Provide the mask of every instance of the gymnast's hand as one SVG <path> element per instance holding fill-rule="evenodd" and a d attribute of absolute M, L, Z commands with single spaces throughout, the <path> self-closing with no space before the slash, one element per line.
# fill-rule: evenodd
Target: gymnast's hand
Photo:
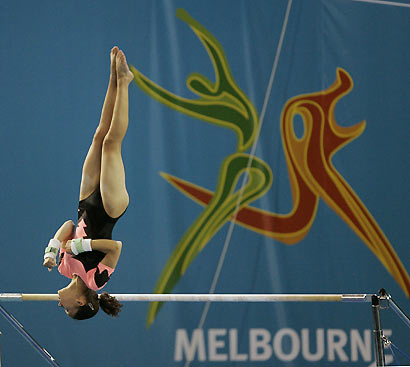
<path fill-rule="evenodd" d="M 63 241 L 62 244 L 62 248 L 69 254 L 73 255 L 73 253 L 71 249 L 71 244 L 72 240 L 66 240 L 68 241 Z"/>
<path fill-rule="evenodd" d="M 46 258 L 43 263 L 43 266 L 48 268 L 49 271 L 52 271 L 52 269 L 55 265 L 56 267 L 56 260 L 51 258 Z"/>

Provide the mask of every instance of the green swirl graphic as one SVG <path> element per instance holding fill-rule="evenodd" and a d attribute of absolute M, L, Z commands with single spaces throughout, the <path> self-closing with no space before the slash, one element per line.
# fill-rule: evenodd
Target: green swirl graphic
<path fill-rule="evenodd" d="M 253 105 L 237 85 L 233 78 L 223 49 L 217 40 L 200 24 L 195 20 L 184 9 L 178 9 L 177 14 L 182 20 L 189 24 L 206 49 L 214 66 L 216 80 L 214 83 L 208 80 L 203 74 L 193 73 L 187 78 L 187 87 L 201 98 L 193 100 L 178 96 L 171 92 L 166 90 L 146 77 L 131 65 L 130 68 L 134 75 L 134 80 L 137 85 L 150 96 L 169 107 L 198 119 L 231 129 L 237 134 L 238 140 L 237 151 L 244 152 L 252 145 L 257 131 L 258 115 Z"/>
<path fill-rule="evenodd" d="M 235 209 L 239 209 L 265 194 L 271 185 L 272 181 L 272 173 L 268 165 L 258 158 L 253 158 L 244 152 L 252 146 L 256 136 L 259 122 L 259 118 L 255 108 L 233 79 L 223 48 L 211 33 L 195 20 L 184 9 L 177 9 L 177 16 L 189 25 L 204 46 L 214 67 L 215 77 L 215 82 L 211 82 L 208 78 L 199 73 L 193 73 L 186 79 L 187 87 L 200 98 L 190 99 L 181 97 L 163 88 L 145 76 L 134 67 L 130 66 L 136 84 L 151 97 L 171 108 L 195 118 L 233 130 L 238 137 L 237 152 L 227 157 L 221 167 L 215 195 L 208 205 L 186 232 L 177 245 L 164 268 L 156 284 L 154 293 L 170 293 L 174 287 L 197 255 L 224 224 L 231 219 L 235 213 Z M 162 305 L 160 302 L 152 302 L 149 308 L 147 320 L 148 326 L 153 322 Z M 238 180 L 243 173 L 248 173 L 247 182 L 241 190 L 235 191 Z"/>
<path fill-rule="evenodd" d="M 186 232 L 174 250 L 162 272 L 155 288 L 154 293 L 170 293 L 180 278 L 197 255 L 224 224 L 231 219 L 235 213 L 235 209 L 240 209 L 265 194 L 269 189 L 272 183 L 272 173 L 270 167 L 263 161 L 257 158 L 252 158 L 246 153 L 236 153 L 227 157 L 222 164 L 218 181 L 218 188 L 210 203 Z M 150 304 L 148 315 L 147 326 L 152 323 L 162 304 L 161 302 L 154 302 Z M 246 171 L 248 174 L 247 181 L 242 189 L 235 191 L 239 179 Z"/>

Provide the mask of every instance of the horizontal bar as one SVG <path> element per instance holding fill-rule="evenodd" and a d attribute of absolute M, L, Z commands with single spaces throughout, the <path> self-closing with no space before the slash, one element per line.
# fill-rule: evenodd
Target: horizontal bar
<path fill-rule="evenodd" d="M 164 302 L 255 302 L 371 302 L 371 294 L 110 294 L 120 301 L 125 302 L 151 302 L 155 301 Z M 58 294 L 35 294 L 13 293 L 0 293 L 0 302 L 5 301 L 58 301 Z"/>

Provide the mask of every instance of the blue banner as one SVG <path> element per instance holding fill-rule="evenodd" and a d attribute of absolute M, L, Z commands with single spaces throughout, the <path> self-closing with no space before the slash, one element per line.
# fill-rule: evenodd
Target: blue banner
<path fill-rule="evenodd" d="M 0 292 L 54 293 L 69 282 L 54 269 L 51 273 L 41 266 L 46 244 L 66 219 L 76 220 L 81 169 L 99 119 L 109 77 L 110 49 L 117 44 L 124 51 L 134 78 L 129 90 L 129 128 L 122 147 L 130 203 L 126 213 L 117 224 L 112 237 L 124 243 L 119 263 L 104 291 L 111 293 L 183 293 L 374 294 L 384 287 L 404 310 L 408 310 L 410 291 L 409 205 L 408 184 L 410 177 L 408 154 L 410 104 L 409 73 L 410 1 L 347 0 L 199 1 L 175 0 L 36 2 L 6 0 L 0 4 L 1 162 L 2 249 L 0 260 Z M 102 313 L 87 321 L 72 320 L 52 302 L 8 303 L 6 307 L 63 366 L 268 366 L 375 366 L 371 305 L 367 303 L 125 303 L 119 318 L 113 319 Z M 5 365 L 47 365 L 6 322 L 0 321 L 2 356 Z M 401 350 L 410 353 L 409 328 L 389 309 L 381 310 L 383 333 Z M 405 355 L 386 349 L 386 364 L 410 364 Z"/>

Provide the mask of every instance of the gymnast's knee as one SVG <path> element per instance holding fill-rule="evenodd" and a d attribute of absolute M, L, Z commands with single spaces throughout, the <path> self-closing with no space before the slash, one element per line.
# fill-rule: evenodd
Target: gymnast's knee
<path fill-rule="evenodd" d="M 93 143 L 102 144 L 106 136 L 107 132 L 107 131 L 99 127 L 98 127 L 95 132 L 93 138 Z"/>
<path fill-rule="evenodd" d="M 104 139 L 103 142 L 103 151 L 108 152 L 117 152 L 121 149 L 121 145 L 123 137 L 119 136 L 114 135 L 116 134 L 107 134 Z"/>

